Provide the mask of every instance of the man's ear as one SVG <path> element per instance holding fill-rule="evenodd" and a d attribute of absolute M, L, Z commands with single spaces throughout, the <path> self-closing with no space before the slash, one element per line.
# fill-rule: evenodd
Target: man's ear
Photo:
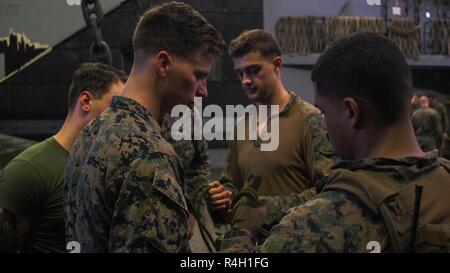
<path fill-rule="evenodd" d="M 162 78 L 166 78 L 170 69 L 170 64 L 171 66 L 172 59 L 169 53 L 168 52 L 163 50 L 164 51 L 160 51 L 155 57 L 156 67 L 157 76 L 158 75 Z"/>
<path fill-rule="evenodd" d="M 352 127 L 356 129 L 360 128 L 361 115 L 361 111 L 360 106 L 356 100 L 352 98 L 348 97 L 347 97 L 343 99 L 343 105 L 346 117 L 350 122 Z"/>
<path fill-rule="evenodd" d="M 81 110 L 87 113 L 89 113 L 92 109 L 92 102 L 93 98 L 92 94 L 88 91 L 82 91 L 79 96 L 78 101 L 79 106 Z"/>
<path fill-rule="evenodd" d="M 275 67 L 275 69 L 276 69 L 280 70 L 283 63 L 283 60 L 281 56 L 277 56 L 273 58 L 273 63 Z"/>

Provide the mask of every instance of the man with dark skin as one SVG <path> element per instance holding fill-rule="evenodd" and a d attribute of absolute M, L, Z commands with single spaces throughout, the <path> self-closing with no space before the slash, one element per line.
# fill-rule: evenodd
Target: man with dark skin
<path fill-rule="evenodd" d="M 265 211 L 264 204 L 260 204 L 251 184 L 238 194 L 241 198 L 235 201 L 233 209 L 233 229 L 225 235 L 221 249 L 226 252 L 368 252 L 369 242 L 378 242 L 381 252 L 406 252 L 417 246 L 410 240 L 413 220 L 412 213 L 414 205 L 414 186 L 423 186 L 420 211 L 417 220 L 425 233 L 438 230 L 439 238 L 436 242 L 422 237 L 424 245 L 438 245 L 447 251 L 450 219 L 450 208 L 447 203 L 450 192 L 450 161 L 438 157 L 437 152 L 424 153 L 417 142 L 411 120 L 412 75 L 405 58 L 396 45 L 386 37 L 372 33 L 356 33 L 333 43 L 319 58 L 312 72 L 312 79 L 315 89 L 315 104 L 323 113 L 331 143 L 343 160 L 333 167 L 331 174 L 318 183 L 316 196 L 304 204 L 290 209 L 280 223 L 272 228 L 271 233 L 262 246 L 255 247 L 254 236 L 261 226 Z"/>

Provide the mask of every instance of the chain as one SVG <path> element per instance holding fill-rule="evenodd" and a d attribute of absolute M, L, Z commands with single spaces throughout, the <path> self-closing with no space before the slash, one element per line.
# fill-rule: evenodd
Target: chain
<path fill-rule="evenodd" d="M 140 17 L 147 9 L 150 6 L 149 1 L 143 0 L 135 0 L 135 3 L 137 7 L 137 16 Z"/>
<path fill-rule="evenodd" d="M 87 25 L 91 30 L 94 42 L 91 44 L 90 51 L 91 59 L 97 62 L 103 63 L 108 65 L 112 65 L 112 56 L 110 48 L 108 44 L 103 40 L 102 31 L 102 25 L 104 18 L 104 16 L 100 0 L 82 0 L 81 4 L 83 16 Z"/>

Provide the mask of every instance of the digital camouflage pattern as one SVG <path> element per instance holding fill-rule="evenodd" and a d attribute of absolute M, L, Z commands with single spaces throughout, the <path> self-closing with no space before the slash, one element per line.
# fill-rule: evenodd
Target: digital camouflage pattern
<path fill-rule="evenodd" d="M 423 107 L 416 110 L 413 114 L 412 119 L 414 128 L 418 142 L 421 148 L 425 153 L 434 149 L 439 149 L 442 143 L 442 130 L 440 118 L 438 113 L 434 109 L 427 107 Z"/>
<path fill-rule="evenodd" d="M 364 177 L 366 181 L 356 181 L 363 189 L 366 184 L 376 185 L 380 180 L 384 183 L 391 183 L 391 187 L 401 187 L 418 179 L 426 182 L 427 177 L 434 179 L 438 176 L 442 184 L 450 180 L 449 162 L 444 160 L 446 172 L 439 168 L 440 162 L 435 151 L 422 157 L 409 157 L 402 159 L 377 158 L 358 161 L 341 161 L 330 175 L 319 182 L 316 197 L 302 205 L 290 209 L 287 214 L 278 225 L 274 226 L 264 244 L 255 248 L 252 237 L 245 233 L 238 230 L 231 230 L 221 242 L 221 251 L 226 252 L 308 252 L 369 252 L 366 248 L 369 241 L 378 241 L 382 245 L 386 245 L 386 238 L 387 232 L 380 217 L 355 195 L 345 191 L 332 189 L 331 187 L 339 173 L 344 172 L 349 177 Z M 443 201 L 422 199 L 423 204 L 438 203 Z M 441 219 L 450 219 L 450 214 L 444 206 L 440 210 L 448 214 Z M 437 191 L 444 191 L 444 195 L 450 191 L 450 185 Z M 383 251 L 390 251 L 390 249 L 383 249 Z M 368 192 L 370 197 L 372 192 Z M 371 201 L 376 203 L 376 199 Z"/>
<path fill-rule="evenodd" d="M 312 144 L 313 148 L 314 155 L 315 175 L 315 181 L 317 181 L 324 177 L 329 175 L 331 171 L 331 167 L 339 160 L 338 156 L 335 153 L 328 139 L 326 130 L 323 125 L 324 123 L 324 118 L 319 109 L 308 103 L 302 100 L 301 103 L 302 110 L 306 118 L 308 128 L 311 133 Z"/>
<path fill-rule="evenodd" d="M 314 163 L 316 167 L 315 175 L 316 174 L 315 182 L 330 174 L 331 170 L 331 167 L 339 161 L 339 157 L 335 154 L 323 125 L 323 115 L 319 113 L 318 109 L 310 104 L 302 101 L 302 108 L 307 117 L 307 124 L 311 133 L 314 155 Z M 279 222 L 289 208 L 295 207 L 305 203 L 314 197 L 316 193 L 315 186 L 300 193 L 293 193 L 281 196 L 260 196 L 259 198 L 265 201 L 267 212 L 264 223 L 264 228 L 269 229 Z"/>
<path fill-rule="evenodd" d="M 351 195 L 347 193 L 338 191 L 334 192 L 327 192 L 317 195 L 314 199 L 309 201 L 303 205 L 289 209 L 286 216 L 282 218 L 281 222 L 273 227 L 269 236 L 262 245 L 256 248 L 249 236 L 236 236 L 232 233 L 225 236 L 221 243 L 221 250 L 224 252 L 246 252 L 289 253 L 320 252 L 366 252 L 365 248 L 368 242 L 378 238 L 382 238 L 385 233 L 383 225 L 377 222 L 374 215 L 368 214 L 364 210 L 363 205 Z"/>
<path fill-rule="evenodd" d="M 182 167 L 171 145 L 162 138 L 159 125 L 145 108 L 135 101 L 124 97 L 114 97 L 110 108 L 99 117 L 86 126 L 77 139 L 70 154 L 65 176 L 64 202 L 67 240 L 80 242 L 82 252 L 188 252 L 187 225 L 188 211 L 182 188 Z"/>
<path fill-rule="evenodd" d="M 316 189 L 317 188 L 313 187 L 300 193 L 293 193 L 288 195 L 282 196 L 260 196 L 259 199 L 264 201 L 266 205 L 266 213 L 264 221 L 264 228 L 269 229 L 280 221 L 282 217 L 286 215 L 288 209 L 301 205 L 312 199 L 316 196 Z"/>
<path fill-rule="evenodd" d="M 195 208 L 199 208 L 204 202 L 204 195 L 199 196 L 197 193 L 209 184 L 210 168 L 208 152 L 208 144 L 206 140 L 181 140 L 177 141 L 173 139 L 171 132 L 171 127 L 176 119 L 171 117 L 169 114 L 166 114 L 160 123 L 162 136 L 172 145 L 181 162 L 184 169 L 184 181 L 186 197 Z"/>

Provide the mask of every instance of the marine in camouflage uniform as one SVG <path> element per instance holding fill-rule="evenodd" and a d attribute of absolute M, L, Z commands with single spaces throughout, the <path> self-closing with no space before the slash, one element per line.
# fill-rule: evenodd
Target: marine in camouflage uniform
<path fill-rule="evenodd" d="M 297 146 L 288 148 L 290 151 L 286 153 L 282 148 L 274 152 L 283 155 L 286 166 L 279 166 L 277 171 L 271 170 L 272 175 L 263 176 L 262 183 L 266 180 L 266 183 L 277 184 L 285 184 L 294 183 L 303 185 L 298 191 L 290 190 L 280 191 L 275 194 L 260 194 L 260 199 L 265 201 L 267 209 L 264 226 L 265 230 L 269 230 L 275 224 L 277 224 L 288 209 L 299 205 L 314 197 L 316 193 L 315 183 L 323 177 L 328 175 L 331 170 L 331 166 L 337 162 L 338 158 L 334 152 L 326 136 L 326 132 L 322 126 L 323 118 L 318 109 L 303 100 L 293 92 L 290 92 L 290 101 L 288 105 L 280 114 L 280 127 L 281 127 L 283 118 L 289 119 L 298 114 L 298 123 L 304 124 L 306 133 L 297 139 L 308 138 L 305 142 L 307 147 L 302 147 L 297 152 Z M 236 193 L 245 182 L 235 183 L 240 180 L 246 181 L 252 177 L 262 177 L 256 173 L 249 173 L 248 170 L 241 170 L 231 163 L 232 158 L 238 156 L 239 151 L 234 152 L 230 151 L 228 159 L 227 167 L 222 175 L 221 182 Z M 300 175 L 302 168 L 308 169 L 308 174 L 305 181 L 296 180 L 292 182 L 287 177 L 282 180 L 277 179 L 278 172 L 286 172 L 294 166 L 301 164 L 301 161 L 288 163 L 286 158 L 291 158 L 291 153 L 298 154 L 302 154 L 303 149 L 312 153 L 303 167 L 297 166 Z M 281 134 L 293 134 L 288 138 L 294 138 L 297 134 L 291 128 L 280 128 L 280 142 L 282 139 Z M 264 155 L 270 160 L 274 160 L 274 155 Z M 240 172 L 246 174 L 244 178 L 238 178 Z M 284 167 L 287 170 L 281 171 Z M 265 237 L 261 235 L 261 240 Z"/>
<path fill-rule="evenodd" d="M 327 138 L 327 134 L 323 126 L 323 115 L 318 113 L 316 108 L 304 102 L 305 106 L 311 109 L 310 113 L 307 117 L 307 125 L 311 133 L 314 156 L 315 176 L 313 183 L 315 185 L 320 179 L 329 175 L 331 171 L 331 167 L 340 160 L 333 150 L 329 141 Z M 259 200 L 264 200 L 267 210 L 264 223 L 265 229 L 270 229 L 273 225 L 278 223 L 287 212 L 289 208 L 295 207 L 300 205 L 315 197 L 316 193 L 316 187 L 313 186 L 299 193 L 292 193 L 284 195 L 274 196 L 259 196 Z"/>
<path fill-rule="evenodd" d="M 327 177 L 320 181 L 317 188 L 318 194 L 311 200 L 300 206 L 291 209 L 278 225 L 273 228 L 270 235 L 261 246 L 255 247 L 252 237 L 247 231 L 232 229 L 221 242 L 221 248 L 223 252 L 311 252 L 368 252 L 367 245 L 370 241 L 380 242 L 382 252 L 392 251 L 389 237 L 378 208 L 384 200 L 383 190 L 400 189 L 411 183 L 421 183 L 425 188 L 421 209 L 421 220 L 426 222 L 441 221 L 450 215 L 449 207 L 440 201 L 450 194 L 450 188 L 447 183 L 450 179 L 450 161 L 438 157 L 434 150 L 423 157 L 410 157 L 399 159 L 375 158 L 357 161 L 343 161 L 333 167 L 334 171 Z M 388 204 L 389 209 L 398 213 L 397 203 Z M 347 186 L 352 184 L 362 191 Z M 411 221 L 407 221 L 406 226 L 410 227 Z"/>
<path fill-rule="evenodd" d="M 421 107 L 413 113 L 412 119 L 415 132 L 419 143 L 421 148 L 425 152 L 430 151 L 434 149 L 440 149 L 442 142 L 442 130 L 441 121 L 438 113 L 433 109 L 429 107 Z"/>
<path fill-rule="evenodd" d="M 171 145 L 164 140 L 160 133 L 160 127 L 152 115 L 141 105 L 132 99 L 124 97 L 114 97 L 111 107 L 86 127 L 77 138 L 68 161 L 65 177 L 64 201 L 66 225 L 66 234 L 68 241 L 76 241 L 80 243 L 82 252 L 184 252 L 188 251 L 187 225 L 188 211 L 181 183 L 183 175 L 182 166 Z"/>
<path fill-rule="evenodd" d="M 208 144 L 206 140 L 181 140 L 177 141 L 173 139 L 171 132 L 171 128 L 175 120 L 167 113 L 160 122 L 162 135 L 173 147 L 180 160 L 184 170 L 184 176 L 185 194 L 187 198 L 196 209 L 200 208 L 204 201 L 204 196 L 198 196 L 198 192 L 209 184 L 210 166 L 208 152 Z"/>
<path fill-rule="evenodd" d="M 437 111 L 440 117 L 442 130 L 443 135 L 441 148 L 440 149 L 440 155 L 442 156 L 446 147 L 448 135 L 448 129 L 449 123 L 447 110 L 445 105 L 439 102 L 435 99 L 434 100 L 430 102 L 430 108 L 431 108 Z"/>
<path fill-rule="evenodd" d="M 251 29 L 243 32 L 230 43 L 228 53 L 233 58 L 234 68 L 243 88 L 252 104 L 259 105 L 279 105 L 280 111 L 277 115 L 279 126 L 278 145 L 274 151 L 264 151 L 260 149 L 263 143 L 262 139 L 253 140 L 248 138 L 243 140 L 234 140 L 230 142 L 227 165 L 220 180 L 221 186 L 211 189 L 209 193 L 213 209 L 223 210 L 229 200 L 225 195 L 232 196 L 232 192 L 236 193 L 251 179 L 256 179 L 261 181 L 256 189 L 261 198 L 272 204 L 273 212 L 277 213 L 279 208 L 282 212 L 287 208 L 286 204 L 291 202 L 291 194 L 304 194 L 298 198 L 314 196 L 313 186 L 321 177 L 326 176 L 336 159 L 334 152 L 327 138 L 326 133 L 322 126 L 323 119 L 318 109 L 305 101 L 293 92 L 285 88 L 281 78 L 282 53 L 276 40 L 271 34 L 260 29 Z M 249 118 L 239 120 L 236 126 L 245 125 L 247 137 L 250 123 Z M 266 127 L 271 127 L 269 122 Z M 284 201 L 285 196 L 289 199 Z"/>
<path fill-rule="evenodd" d="M 290 100 L 287 106 L 279 113 L 280 127 L 283 125 L 283 119 L 297 119 L 302 124 L 299 126 L 304 126 L 304 135 L 298 136 L 294 134 L 293 128 L 280 128 L 280 143 L 283 139 L 283 133 L 290 136 L 285 138 L 305 139 L 303 144 L 308 147 L 300 147 L 306 151 L 304 152 L 312 155 L 297 155 L 307 162 L 305 167 L 298 171 L 302 172 L 300 175 L 302 180 L 295 183 L 311 184 L 309 185 L 303 185 L 303 190 L 312 186 L 314 182 L 329 174 L 331 167 L 338 159 L 326 136 L 326 132 L 322 126 L 323 118 L 319 110 L 312 105 L 302 99 L 293 92 L 289 92 L 290 96 Z M 259 176 L 258 173 L 247 173 L 236 164 L 240 151 L 233 147 L 239 144 L 239 140 L 233 140 L 230 145 L 226 167 L 220 180 L 221 184 L 226 184 L 233 188 L 232 183 L 240 189 L 240 185 L 250 177 Z M 281 153 L 283 142 L 280 144 L 279 148 L 272 153 L 276 154 Z M 265 156 L 271 156 L 266 152 L 260 152 Z M 293 159 L 290 157 L 285 157 L 286 162 Z M 299 147 L 289 147 L 294 150 Z M 297 162 L 291 162 L 291 164 L 300 164 Z M 244 127 L 248 129 L 248 124 Z M 295 151 L 300 153 L 303 151 Z"/>
<path fill-rule="evenodd" d="M 221 242 L 223 252 L 358 252 L 368 252 L 369 242 L 378 242 L 381 252 L 404 252 L 420 246 L 420 250 L 450 250 L 450 208 L 447 201 L 450 191 L 450 162 L 438 157 L 437 150 L 424 154 L 418 145 L 411 122 L 409 101 L 412 83 L 412 74 L 403 54 L 391 40 L 379 34 L 364 32 L 349 35 L 334 43 L 321 55 L 316 63 L 311 76 L 315 90 L 315 104 L 326 115 L 326 126 L 336 152 L 345 159 L 333 167 L 333 171 L 316 184 L 317 195 L 306 203 L 291 209 L 278 225 L 274 226 L 264 244 L 255 249 L 256 235 L 264 224 L 265 205 L 258 200 L 255 183 L 249 182 L 237 193 L 233 203 L 232 229 Z M 416 206 L 420 193 L 422 188 L 421 207 Z M 410 234 L 416 226 L 418 233 Z"/>
<path fill-rule="evenodd" d="M 449 124 L 448 115 L 446 108 L 443 104 L 437 101 L 432 101 L 434 102 L 430 102 L 430 108 L 431 108 L 438 112 L 441 121 L 442 131 L 443 133 L 447 133 L 448 131 Z"/>

